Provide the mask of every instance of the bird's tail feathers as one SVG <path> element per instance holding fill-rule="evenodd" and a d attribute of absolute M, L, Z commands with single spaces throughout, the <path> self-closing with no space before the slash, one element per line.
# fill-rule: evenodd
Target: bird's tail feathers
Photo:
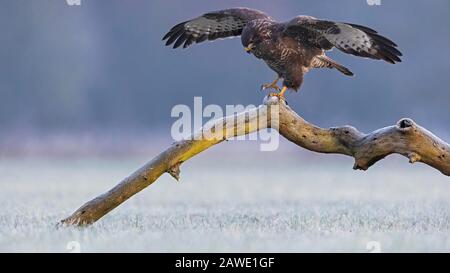
<path fill-rule="evenodd" d="M 349 69 L 344 66 L 337 63 L 334 63 L 332 66 L 345 75 L 349 76 L 353 76 L 355 74 L 349 70 Z"/>
<path fill-rule="evenodd" d="M 325 67 L 330 68 L 334 68 L 336 69 L 345 75 L 349 76 L 353 76 L 354 74 L 349 69 L 342 65 L 338 63 L 332 59 L 324 55 L 319 55 L 321 56 L 316 56 L 313 61 L 313 66 L 317 68 L 321 68 Z"/>

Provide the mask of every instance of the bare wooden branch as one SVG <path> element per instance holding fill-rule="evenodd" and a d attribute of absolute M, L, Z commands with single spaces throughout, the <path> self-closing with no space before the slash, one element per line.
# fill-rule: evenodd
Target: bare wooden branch
<path fill-rule="evenodd" d="M 410 163 L 421 162 L 435 168 L 440 171 L 445 175 L 450 176 L 450 146 L 445 142 L 427 130 L 408 118 L 403 118 L 394 125 L 380 129 L 368 134 L 365 134 L 350 126 L 337 127 L 328 129 L 323 129 L 309 123 L 299 116 L 287 106 L 280 105 L 279 133 L 289 140 L 304 148 L 315 152 L 341 154 L 351 156 L 355 158 L 355 162 L 354 169 L 366 170 L 378 161 L 391 154 L 400 154 L 408 158 Z"/>
<path fill-rule="evenodd" d="M 283 100 L 279 101 L 277 97 L 270 97 L 265 99 L 263 105 L 240 114 L 219 119 L 207 125 L 187 139 L 176 142 L 148 163 L 107 192 L 86 203 L 70 216 L 60 222 L 65 225 L 77 225 L 81 226 L 92 224 L 132 196 L 153 183 L 163 174 L 167 172 L 179 181 L 180 175 L 180 165 L 190 158 L 230 137 L 248 134 L 269 127 L 277 128 L 279 133 L 292 142 L 306 149 L 320 153 L 330 153 L 347 155 L 355 158 L 354 169 L 366 170 L 378 161 L 391 154 L 400 154 L 408 158 L 411 163 L 422 162 L 440 171 L 445 175 L 450 176 L 450 145 L 417 124 L 413 120 L 406 118 L 402 119 L 395 125 L 383 128 L 368 134 L 364 134 L 353 127 L 347 126 L 325 129 L 316 126 L 307 122 L 293 111 Z M 243 123 L 235 122 L 244 119 Z"/>
<path fill-rule="evenodd" d="M 78 225 L 88 225 L 93 223 L 135 194 L 139 192 L 154 182 L 163 174 L 167 172 L 178 181 L 180 177 L 180 165 L 188 159 L 209 148 L 231 137 L 245 135 L 266 128 L 271 122 L 270 109 L 275 109 L 267 106 L 271 103 L 265 103 L 257 108 L 235 115 L 219 119 L 210 124 L 206 125 L 185 140 L 178 141 L 174 143 L 167 149 L 161 153 L 134 173 L 122 181 L 109 191 L 88 202 L 81 207 L 69 217 L 61 221 L 63 224 Z M 271 101 L 277 106 L 276 100 Z M 237 122 L 240 120 L 244 121 L 241 123 Z"/>

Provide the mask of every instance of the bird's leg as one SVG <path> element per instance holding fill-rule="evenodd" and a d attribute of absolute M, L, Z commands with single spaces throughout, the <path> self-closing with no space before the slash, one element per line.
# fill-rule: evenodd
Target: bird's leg
<path fill-rule="evenodd" d="M 275 96 L 281 99 L 284 99 L 284 96 L 285 92 L 289 89 L 285 86 L 283 86 L 283 87 L 279 93 L 270 93 L 269 96 Z"/>
<path fill-rule="evenodd" d="M 277 84 L 280 79 L 280 78 L 278 75 L 277 77 L 273 82 L 264 84 L 261 87 L 261 91 L 263 91 L 267 89 L 274 89 L 280 92 L 281 90 L 280 88 Z"/>

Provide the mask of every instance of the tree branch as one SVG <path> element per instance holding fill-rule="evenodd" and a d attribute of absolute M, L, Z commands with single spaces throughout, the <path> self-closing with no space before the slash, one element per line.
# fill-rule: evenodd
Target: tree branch
<path fill-rule="evenodd" d="M 289 140 L 304 148 L 315 152 L 341 154 L 351 156 L 355 158 L 355 162 L 354 169 L 366 170 L 371 166 L 380 160 L 391 154 L 399 154 L 408 158 L 410 163 L 421 162 L 426 164 L 440 171 L 445 175 L 450 176 L 450 145 L 445 142 L 427 130 L 408 118 L 403 118 L 394 125 L 380 129 L 368 134 L 365 134 L 350 126 L 337 127 L 328 129 L 323 129 L 309 123 L 299 116 L 287 106 L 280 106 L 280 122 L 279 133 Z"/>
<path fill-rule="evenodd" d="M 422 162 L 440 171 L 445 175 L 450 176 L 450 145 L 410 119 L 402 119 L 395 125 L 383 128 L 368 134 L 361 133 L 356 128 L 348 126 L 325 129 L 312 125 L 299 116 L 283 101 L 279 101 L 277 97 L 268 97 L 261 106 L 239 114 L 223 118 L 206 125 L 187 139 L 176 142 L 148 163 L 107 192 L 86 203 L 70 216 L 60 222 L 65 225 L 77 225 L 81 226 L 92 224 L 132 196 L 153 183 L 163 174 L 167 172 L 179 181 L 180 165 L 187 160 L 210 147 L 234 136 L 244 135 L 270 127 L 278 129 L 279 133 L 292 142 L 306 149 L 320 153 L 331 153 L 347 155 L 355 158 L 354 169 L 366 170 L 375 163 L 389 155 L 396 153 L 407 157 L 411 163 Z"/>

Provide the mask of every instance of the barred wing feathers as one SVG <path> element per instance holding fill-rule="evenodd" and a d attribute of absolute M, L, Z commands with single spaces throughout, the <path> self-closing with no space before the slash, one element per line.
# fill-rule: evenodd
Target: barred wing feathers
<path fill-rule="evenodd" d="M 401 62 L 402 53 L 397 49 L 397 45 L 389 39 L 380 35 L 373 29 L 360 25 L 319 20 L 313 17 L 307 16 L 298 16 L 285 25 L 284 34 L 300 41 L 325 50 L 335 47 L 344 52 L 352 55 L 385 61 L 393 64 L 397 62 Z"/>
<path fill-rule="evenodd" d="M 233 8 L 212 12 L 210 12 L 191 20 L 183 22 L 173 27 L 163 38 L 163 40 L 167 40 L 166 46 L 173 44 L 173 48 L 179 48 L 182 44 L 184 49 L 194 43 L 200 43 L 209 40 L 214 40 L 222 38 L 232 37 L 241 35 L 242 31 L 248 22 L 258 19 L 271 19 L 266 14 L 260 11 L 246 8 Z"/>

